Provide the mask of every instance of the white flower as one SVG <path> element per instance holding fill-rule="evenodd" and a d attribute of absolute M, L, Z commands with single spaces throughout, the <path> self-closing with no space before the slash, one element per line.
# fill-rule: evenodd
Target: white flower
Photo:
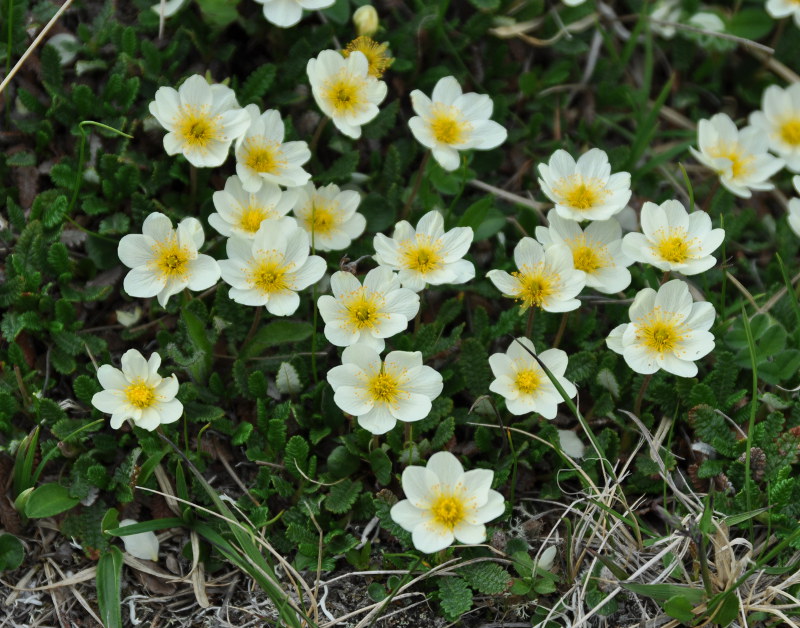
<path fill-rule="evenodd" d="M 245 190 L 249 192 L 257 192 L 263 183 L 267 182 L 288 187 L 297 187 L 307 183 L 311 175 L 301 167 L 312 157 L 307 143 L 303 141 L 284 142 L 285 127 L 278 111 L 273 109 L 260 114 L 257 106 L 252 104 L 245 107 L 250 119 L 250 125 L 244 135 L 237 141 L 235 152 L 237 162 L 236 171 Z"/>
<path fill-rule="evenodd" d="M 358 343 L 365 344 L 380 353 L 385 349 L 385 339 L 404 331 L 419 310 L 420 298 L 415 292 L 401 287 L 398 275 L 386 267 L 379 267 L 368 271 L 363 286 L 353 274 L 343 271 L 335 272 L 331 278 L 331 289 L 334 296 L 324 295 L 318 299 L 318 308 L 326 324 L 324 332 L 326 337 L 332 344 L 343 347 Z"/>
<path fill-rule="evenodd" d="M 660 35 L 666 39 L 670 39 L 675 36 L 676 27 L 671 25 L 657 23 L 660 22 L 668 22 L 677 23 L 681 15 L 681 8 L 677 0 L 660 0 L 655 3 L 652 11 L 650 15 L 651 22 L 650 27 L 652 31 Z"/>
<path fill-rule="evenodd" d="M 800 4 L 795 0 L 767 0 L 765 7 L 768 14 L 774 18 L 781 18 L 793 15 L 794 20 L 796 25 L 800 28 Z"/>
<path fill-rule="evenodd" d="M 289 316 L 299 308 L 300 300 L 297 292 L 317 282 L 325 272 L 326 264 L 320 256 L 310 255 L 308 236 L 305 231 L 298 227 L 294 218 L 285 217 L 263 223 L 252 240 L 233 236 L 226 243 L 228 259 L 219 261 L 223 280 L 232 286 L 229 295 L 232 300 L 244 305 L 265 306 L 270 313 L 276 316 Z"/>
<path fill-rule="evenodd" d="M 550 546 L 542 552 L 540 557 L 538 561 L 536 561 L 535 566 L 545 571 L 549 571 L 552 567 L 557 553 L 557 550 L 555 546 Z"/>
<path fill-rule="evenodd" d="M 676 271 L 688 276 L 704 272 L 714 266 L 716 259 L 711 254 L 723 243 L 725 232 L 720 228 L 712 229 L 711 219 L 707 213 L 701 210 L 697 210 L 689 214 L 679 200 L 667 200 L 660 205 L 650 202 L 644 202 L 641 213 L 641 226 L 644 233 L 630 233 L 625 235 L 622 242 L 622 249 L 626 255 L 636 261 L 649 264 L 663 271 Z"/>
<path fill-rule="evenodd" d="M 359 36 L 363 36 L 372 37 L 377 31 L 379 27 L 379 17 L 376 9 L 372 6 L 367 4 L 360 7 L 353 13 L 352 21 L 355 26 Z"/>
<path fill-rule="evenodd" d="M 419 90 L 411 91 L 411 98 L 413 109 L 417 115 L 409 119 L 409 126 L 415 138 L 424 146 L 431 149 L 435 160 L 446 170 L 451 171 L 457 169 L 460 162 L 458 151 L 472 149 L 488 150 L 495 148 L 507 139 L 507 130 L 496 122 L 489 119 L 493 110 L 493 102 L 489 96 L 472 93 L 462 93 L 462 89 L 454 77 L 448 76 L 439 80 L 433 90 L 431 99 Z"/>
<path fill-rule="evenodd" d="M 536 227 L 536 237 L 545 249 L 557 244 L 565 245 L 571 250 L 574 268 L 585 273 L 586 286 L 604 293 L 616 293 L 627 288 L 631 281 L 631 275 L 627 268 L 634 262 L 622 251 L 622 231 L 619 222 L 615 218 L 590 223 L 584 231 L 577 222 L 560 217 L 555 210 L 551 210 L 547 217 L 550 227 Z"/>
<path fill-rule="evenodd" d="M 293 210 L 299 224 L 310 235 L 315 249 L 321 251 L 342 250 L 350 246 L 351 242 L 364 232 L 366 225 L 366 218 L 356 211 L 360 202 L 360 196 L 356 191 L 350 190 L 341 191 L 334 183 L 317 189 L 312 182 L 297 190 L 298 195 Z"/>
<path fill-rule="evenodd" d="M 527 338 L 522 337 L 512 341 L 506 353 L 497 353 L 490 356 L 489 361 L 494 378 L 488 389 L 505 397 L 507 410 L 515 415 L 519 415 L 536 412 L 547 419 L 555 418 L 558 404 L 564 401 L 559 392 L 535 358 L 528 350 L 535 352 L 533 343 Z M 567 353 L 559 349 L 549 349 L 537 355 L 543 364 L 548 368 L 570 398 L 577 396 L 577 390 L 573 384 L 563 377 L 568 363 Z"/>
<path fill-rule="evenodd" d="M 147 217 L 142 226 L 142 234 L 130 234 L 123 237 L 118 244 L 118 255 L 123 264 L 132 269 L 125 277 L 123 287 L 130 296 L 146 298 L 156 296 L 160 305 L 165 306 L 170 297 L 186 288 L 196 291 L 208 289 L 220 279 L 220 270 L 216 261 L 207 255 L 197 253 L 204 241 L 203 227 L 195 217 L 184 218 L 174 230 L 168 216 L 154 211 Z"/>
<path fill-rule="evenodd" d="M 529 237 L 523 237 L 514 249 L 514 258 L 518 271 L 511 273 L 495 269 L 488 272 L 486 277 L 506 296 L 521 301 L 522 310 L 534 306 L 549 312 L 563 312 L 577 309 L 580 305 L 580 301 L 574 298 L 585 286 L 586 276 L 584 272 L 574 268 L 572 251 L 566 245 L 553 243 L 545 250 L 540 243 Z"/>
<path fill-rule="evenodd" d="M 298 393 L 303 389 L 296 369 L 288 362 L 282 362 L 279 367 L 275 379 L 276 387 L 281 394 L 294 394 Z"/>
<path fill-rule="evenodd" d="M 419 292 L 427 285 L 460 284 L 471 280 L 475 275 L 474 265 L 469 261 L 462 259 L 468 251 L 473 239 L 473 230 L 469 227 L 456 227 L 447 232 L 444 231 L 444 218 L 440 212 L 433 210 L 423 216 L 417 224 L 416 230 L 405 220 L 397 222 L 392 238 L 379 233 L 374 237 L 373 244 L 376 251 L 374 258 L 378 264 L 399 272 L 400 281 L 404 287 Z"/>
<path fill-rule="evenodd" d="M 453 454 L 443 451 L 432 455 L 426 466 L 407 466 L 402 475 L 403 490 L 407 498 L 394 505 L 390 512 L 391 518 L 404 529 L 412 533 L 412 543 L 417 550 L 430 554 L 446 548 L 456 541 L 466 544 L 479 544 L 486 540 L 486 523 L 502 515 L 505 509 L 504 497 L 490 488 L 495 474 L 489 469 L 476 469 L 465 472 L 462 465 Z"/>
<path fill-rule="evenodd" d="M 128 535 L 121 537 L 126 552 L 137 559 L 156 561 L 158 560 L 159 542 L 154 532 L 150 531 L 136 534 Z M 119 527 L 122 528 L 139 523 L 135 520 L 131 519 L 125 519 L 119 522 Z"/>
<path fill-rule="evenodd" d="M 769 137 L 762 129 L 751 126 L 739 130 L 728 115 L 720 113 L 709 119 L 700 120 L 698 127 L 698 139 L 699 151 L 690 146 L 691 154 L 703 164 L 717 173 L 723 186 L 738 197 L 749 198 L 752 190 L 770 190 L 775 186 L 767 180 L 784 166 L 783 160 L 774 157 L 767 152 L 769 145 Z"/>
<path fill-rule="evenodd" d="M 784 89 L 776 85 L 772 85 L 766 88 L 762 96 L 762 107 L 760 111 L 752 112 L 749 117 L 749 124 L 759 129 L 768 139 L 770 149 L 786 161 L 786 167 L 793 172 L 800 172 L 800 83 L 795 83 Z M 797 12 L 796 16 L 800 15 L 800 4 L 795 4 Z"/>
<path fill-rule="evenodd" d="M 555 208 L 559 215 L 565 218 L 579 221 L 588 220 L 606 220 L 625 208 L 631 196 L 630 184 L 631 178 L 629 173 L 623 172 L 612 174 L 607 155 L 604 151 L 594 148 L 582 155 L 576 163 L 572 156 L 564 150 L 558 149 L 551 157 L 548 164 L 541 164 L 537 167 L 541 177 L 538 181 L 545 195 L 555 203 Z"/>
<path fill-rule="evenodd" d="M 250 122 L 247 112 L 239 107 L 232 89 L 220 84 L 209 85 L 201 75 L 193 75 L 184 81 L 178 90 L 163 85 L 157 90 L 154 101 L 149 104 L 149 111 L 168 132 L 163 139 L 164 148 L 169 155 L 182 153 L 191 164 L 198 167 L 218 167 L 226 160 L 232 142 L 245 133 Z"/>
<path fill-rule="evenodd" d="M 378 106 L 387 95 L 387 85 L 369 74 L 369 63 L 366 56 L 360 51 L 353 51 L 346 59 L 336 50 L 323 50 L 316 59 L 309 59 L 307 66 L 307 72 L 314 97 L 319 107 L 325 115 L 331 118 L 337 128 L 347 136 L 356 139 L 361 136 L 361 126 L 372 120 L 379 112 Z"/>
<path fill-rule="evenodd" d="M 398 421 L 411 422 L 422 420 L 430 413 L 433 401 L 443 390 L 442 376 L 433 369 L 422 364 L 422 352 L 395 351 L 388 353 L 383 363 L 376 349 L 360 343 L 345 348 L 342 354 L 342 365 L 332 368 L 326 376 L 334 391 L 334 401 L 343 411 L 358 417 L 358 425 L 374 434 L 384 434 L 393 428 Z"/>
<path fill-rule="evenodd" d="M 789 210 L 788 222 L 790 227 L 795 234 L 800 238 L 800 198 L 792 198 L 788 204 L 788 212 Z M 793 179 L 793 184 L 798 195 L 800 195 L 800 176 L 795 176 Z"/>
<path fill-rule="evenodd" d="M 212 197 L 214 206 L 217 211 L 208 217 L 208 223 L 222 235 L 227 237 L 236 236 L 252 239 L 264 221 L 283 217 L 289 212 L 297 201 L 298 194 L 295 189 L 283 191 L 274 183 L 264 183 L 256 193 L 247 192 L 243 187 L 240 179 L 235 174 L 226 180 L 224 190 L 214 192 Z"/>
<path fill-rule="evenodd" d="M 303 9 L 310 10 L 315 10 L 327 8 L 333 5 L 336 0 L 256 0 L 256 2 L 263 4 L 263 13 L 265 18 L 271 23 L 280 27 L 287 28 L 295 25 L 301 20 Z"/>
<path fill-rule="evenodd" d="M 165 18 L 170 17 L 175 14 L 186 4 L 187 0 L 165 0 L 167 1 L 157 3 L 151 6 L 152 11 L 162 16 L 162 7 L 163 9 L 163 17 Z"/>
<path fill-rule="evenodd" d="M 583 457 L 585 452 L 585 446 L 579 438 L 576 433 L 570 430 L 563 430 L 559 429 L 558 431 L 559 441 L 562 452 L 575 459 L 579 459 Z"/>
<path fill-rule="evenodd" d="M 643 289 L 636 296 L 629 310 L 631 323 L 619 325 L 607 336 L 606 343 L 609 348 L 622 355 L 630 368 L 641 374 L 651 374 L 661 369 L 681 377 L 694 377 L 698 370 L 694 361 L 703 357 L 714 349 L 714 337 L 709 331 L 715 319 L 715 310 L 712 304 L 705 302 L 693 302 L 686 283 L 676 279 L 663 284 L 657 292 L 650 288 Z"/>
<path fill-rule="evenodd" d="M 714 33 L 725 32 L 725 24 L 717 14 L 709 12 L 698 12 L 690 17 L 687 22 L 689 25 L 702 30 Z"/>
<path fill-rule="evenodd" d="M 109 365 L 101 365 L 97 371 L 98 381 L 104 389 L 93 396 L 92 405 L 103 412 L 111 414 L 110 426 L 114 429 L 118 429 L 126 419 L 132 420 L 136 426 L 152 432 L 160 425 L 177 421 L 183 413 L 183 404 L 175 398 L 179 388 L 178 380 L 174 374 L 165 379 L 157 374 L 162 359 L 158 353 L 153 353 L 147 361 L 138 350 L 130 349 L 121 358 L 121 370 Z"/>

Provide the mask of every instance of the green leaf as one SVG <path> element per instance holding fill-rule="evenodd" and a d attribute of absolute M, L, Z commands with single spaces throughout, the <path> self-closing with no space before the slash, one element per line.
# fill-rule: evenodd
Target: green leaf
<path fill-rule="evenodd" d="M 252 423 L 246 422 L 242 422 L 237 427 L 231 438 L 231 445 L 240 446 L 246 443 L 252 434 L 254 427 Z"/>
<path fill-rule="evenodd" d="M 276 75 L 277 69 L 275 65 L 267 63 L 255 69 L 247 78 L 237 92 L 238 99 L 242 106 L 253 103 L 258 99 L 263 98 L 274 81 Z"/>
<path fill-rule="evenodd" d="M 98 605 L 104 628 L 122 628 L 121 609 L 121 598 L 120 594 L 123 559 L 122 552 L 116 547 L 111 547 L 109 551 L 102 555 L 97 565 L 96 585 Z"/>
<path fill-rule="evenodd" d="M 383 449 L 378 448 L 369 453 L 370 463 L 377 480 L 383 485 L 388 485 L 391 481 L 392 464 L 390 459 Z"/>
<path fill-rule="evenodd" d="M 78 499 L 70 496 L 68 489 L 58 484 L 50 483 L 38 487 L 29 495 L 24 508 L 25 515 L 31 519 L 51 517 L 71 509 L 80 502 Z"/>
<path fill-rule="evenodd" d="M 299 435 L 294 435 L 288 442 L 285 448 L 284 465 L 289 473 L 296 477 L 302 477 L 301 472 L 307 472 L 307 461 L 309 450 L 309 445 L 305 439 Z"/>
<path fill-rule="evenodd" d="M 238 0 L 198 0 L 198 4 L 204 19 L 209 25 L 217 29 L 222 29 L 228 26 L 238 18 L 238 12 L 237 8 Z"/>
<path fill-rule="evenodd" d="M 714 624 L 724 628 L 730 625 L 738 617 L 740 610 L 739 597 L 732 592 L 728 592 L 723 601 L 717 608 L 714 614 Z"/>
<path fill-rule="evenodd" d="M 472 564 L 458 571 L 470 586 L 481 594 L 490 595 L 498 595 L 503 593 L 511 587 L 512 583 L 512 579 L 508 572 L 497 563 L 487 561 Z"/>
<path fill-rule="evenodd" d="M 10 534 L 2 534 L 0 537 L 0 571 L 17 569 L 22 563 L 24 559 L 24 546 L 18 538 Z"/>
<path fill-rule="evenodd" d="M 357 499 L 362 489 L 362 484 L 348 479 L 344 479 L 336 485 L 332 486 L 329 493 L 324 502 L 326 509 L 335 514 L 342 514 L 349 511 Z"/>
<path fill-rule="evenodd" d="M 182 309 L 181 316 L 186 328 L 187 335 L 193 347 L 200 358 L 193 362 L 189 368 L 192 374 L 198 381 L 202 383 L 206 382 L 210 371 L 213 360 L 213 347 L 209 337 L 210 333 L 201 319 L 188 309 Z"/>
<path fill-rule="evenodd" d="M 431 447 L 436 450 L 441 448 L 453 437 L 455 430 L 455 421 L 454 417 L 450 416 L 443 420 L 437 427 L 434 435 L 431 440 Z"/>
<path fill-rule="evenodd" d="M 705 598 L 705 594 L 704 590 L 686 585 L 670 584 L 644 584 L 628 582 L 619 582 L 620 586 L 634 593 L 645 596 L 660 602 L 664 602 L 677 596 L 682 597 L 691 603 L 693 607 L 699 605 Z"/>
<path fill-rule="evenodd" d="M 765 11 L 754 8 L 738 11 L 729 21 L 726 28 L 726 32 L 736 36 L 751 40 L 759 40 L 770 32 L 774 25 L 774 21 Z"/>
<path fill-rule="evenodd" d="M 325 184 L 339 182 L 349 179 L 351 175 L 355 170 L 359 161 L 359 151 L 349 151 L 337 159 L 328 170 L 317 177 L 321 184 Z"/>
<path fill-rule="evenodd" d="M 184 521 L 176 517 L 170 518 L 161 518 L 106 530 L 104 531 L 110 535 L 119 537 L 148 532 L 155 531 L 184 526 Z"/>
<path fill-rule="evenodd" d="M 445 618 L 449 621 L 457 621 L 461 616 L 472 608 L 473 599 L 473 595 L 465 580 L 458 577 L 441 577 L 437 581 L 439 591 L 438 596 Z"/>
<path fill-rule="evenodd" d="M 695 615 L 691 612 L 694 606 L 687 598 L 680 596 L 674 596 L 663 603 L 663 609 L 666 614 L 684 623 L 690 623 L 695 619 Z"/>
<path fill-rule="evenodd" d="M 313 331 L 312 325 L 306 322 L 283 320 L 278 320 L 261 327 L 249 343 L 240 354 L 241 359 L 260 356 L 265 349 L 293 342 L 299 342 L 310 337 Z"/>

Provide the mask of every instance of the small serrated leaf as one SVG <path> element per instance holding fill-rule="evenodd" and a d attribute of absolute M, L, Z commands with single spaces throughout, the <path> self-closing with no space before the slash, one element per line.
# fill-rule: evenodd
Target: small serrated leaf
<path fill-rule="evenodd" d="M 473 601 L 473 595 L 465 580 L 459 577 L 440 577 L 437 582 L 439 590 L 438 597 L 446 619 L 449 621 L 456 621 L 465 613 L 471 609 Z"/>
<path fill-rule="evenodd" d="M 336 514 L 342 514 L 350 510 L 362 489 L 362 482 L 354 482 L 348 479 L 346 479 L 332 487 L 324 502 L 327 510 Z"/>

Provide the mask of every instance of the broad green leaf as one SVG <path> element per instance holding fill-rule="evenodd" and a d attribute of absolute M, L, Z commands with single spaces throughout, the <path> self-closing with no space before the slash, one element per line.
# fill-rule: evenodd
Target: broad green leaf
<path fill-rule="evenodd" d="M 45 484 L 34 489 L 28 498 L 24 508 L 25 515 L 30 518 L 44 518 L 53 516 L 69 510 L 79 503 L 78 499 L 70 496 L 68 489 L 58 484 L 52 483 L 50 484 Z"/>
<path fill-rule="evenodd" d="M 116 547 L 112 547 L 107 553 L 103 554 L 98 562 L 96 580 L 98 606 L 103 624 L 105 628 L 122 628 L 120 587 L 121 583 L 121 573 L 123 562 L 122 552 Z"/>

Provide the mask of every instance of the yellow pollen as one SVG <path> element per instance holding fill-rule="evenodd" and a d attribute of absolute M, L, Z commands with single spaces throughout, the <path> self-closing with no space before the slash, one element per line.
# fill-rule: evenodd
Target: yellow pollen
<path fill-rule="evenodd" d="M 207 148 L 211 141 L 219 139 L 219 131 L 218 117 L 213 117 L 208 114 L 208 107 L 202 107 L 198 108 L 187 105 L 182 106 L 182 116 L 177 120 L 176 125 L 178 134 L 183 140 L 183 142 L 193 148 L 198 148 L 203 149 Z"/>
<path fill-rule="evenodd" d="M 402 391 L 401 391 L 398 379 L 392 374 L 384 371 L 377 374 L 372 377 L 367 384 L 367 388 L 373 401 L 380 402 L 391 405 L 395 404 Z"/>
<path fill-rule="evenodd" d="M 435 139 L 440 142 L 446 144 L 455 145 L 463 143 L 467 138 L 468 133 L 472 130 L 472 126 L 468 121 L 464 120 L 461 110 L 454 106 L 446 105 L 440 103 L 436 103 L 432 106 L 430 116 L 427 121 L 431 128 L 432 133 Z"/>
<path fill-rule="evenodd" d="M 741 147 L 737 143 L 732 145 L 720 144 L 708 151 L 710 156 L 714 158 L 723 158 L 728 159 L 731 163 L 731 173 L 733 178 L 738 178 L 746 174 L 750 168 L 749 164 L 756 158 L 753 155 L 743 156 Z M 720 170 L 717 174 L 724 174 L 724 170 Z"/>
<path fill-rule="evenodd" d="M 434 521 L 440 525 L 452 530 L 465 518 L 466 510 L 465 505 L 462 499 L 455 495 L 449 495 L 441 494 L 434 502 L 431 507 L 431 511 Z"/>
<path fill-rule="evenodd" d="M 352 75 L 343 69 L 325 83 L 322 88 L 324 97 L 336 114 L 342 115 L 359 111 L 367 102 L 365 98 L 366 80 L 362 77 Z"/>
<path fill-rule="evenodd" d="M 387 53 L 388 44 L 384 43 L 380 44 L 369 37 L 365 36 L 360 36 L 349 43 L 342 52 L 345 58 L 349 57 L 352 52 L 358 51 L 363 53 L 368 61 L 369 67 L 368 71 L 370 75 L 380 79 L 383 74 L 394 62 L 394 58 L 390 57 Z"/>
<path fill-rule="evenodd" d="M 240 217 L 239 224 L 240 228 L 245 231 L 252 234 L 257 232 L 263 220 L 268 219 L 272 213 L 268 210 L 262 207 L 252 205 L 243 209 Z"/>
<path fill-rule="evenodd" d="M 652 352 L 661 353 L 674 352 L 683 340 L 687 330 L 682 322 L 676 321 L 675 316 L 672 312 L 663 312 L 657 307 L 641 321 L 636 323 L 637 332 L 636 337 L 642 344 Z"/>
<path fill-rule="evenodd" d="M 535 269 L 525 266 L 518 272 L 513 272 L 512 275 L 517 278 L 521 285 L 521 288 L 517 298 L 523 302 L 522 307 L 524 309 L 533 306 L 541 308 L 551 295 L 555 292 L 560 279 L 558 273 L 548 272 L 547 271 L 542 261 Z"/>
<path fill-rule="evenodd" d="M 666 261 L 673 263 L 683 263 L 696 257 L 692 253 L 692 249 L 695 244 L 695 239 L 688 239 L 685 229 L 680 228 L 671 229 L 669 234 L 659 239 L 654 248 L 656 254 Z"/>
<path fill-rule="evenodd" d="M 605 188 L 605 184 L 602 180 L 595 178 L 585 178 L 579 174 L 574 174 L 558 181 L 553 189 L 554 194 L 561 199 L 562 203 L 574 209 L 585 210 L 591 209 L 601 203 L 611 193 Z"/>
<path fill-rule="evenodd" d="M 155 268 L 165 279 L 183 277 L 186 273 L 188 269 L 189 255 L 187 248 L 179 246 L 177 239 L 175 236 L 164 242 L 157 243 L 153 250 L 155 257 L 154 264 Z"/>
<path fill-rule="evenodd" d="M 795 118 L 790 120 L 789 120 L 782 125 L 780 129 L 780 135 L 784 142 L 793 146 L 800 147 L 800 118 Z M 794 0 L 799 4 L 800 4 L 800 0 Z"/>
<path fill-rule="evenodd" d="M 264 294 L 268 295 L 290 289 L 289 285 L 287 281 L 286 274 L 291 271 L 292 264 L 283 264 L 283 258 L 273 250 L 272 254 L 260 261 L 252 268 L 246 271 L 247 278 L 252 285 Z"/>
<path fill-rule="evenodd" d="M 410 269 L 423 274 L 429 273 L 442 267 L 442 258 L 439 252 L 443 244 L 438 240 L 432 242 L 430 236 L 423 234 L 416 234 L 415 239 L 404 242 L 401 246 L 401 252 L 405 265 Z"/>
<path fill-rule="evenodd" d="M 251 139 L 246 141 L 244 148 L 245 149 L 243 161 L 247 167 L 259 173 L 278 174 L 282 171 L 286 164 L 286 160 L 284 159 L 278 142 L 267 142 L 255 141 Z"/>
<path fill-rule="evenodd" d="M 306 223 L 310 231 L 317 235 L 327 235 L 339 225 L 340 221 L 340 217 L 337 211 L 338 206 L 334 205 L 327 205 L 313 200 L 311 210 L 306 217 Z"/>
<path fill-rule="evenodd" d="M 380 309 L 383 300 L 380 296 L 373 293 L 368 294 L 363 287 L 354 293 L 350 301 L 344 305 L 348 313 L 348 321 L 351 326 L 359 330 L 364 329 L 374 329 L 378 320 L 386 316 Z"/>
<path fill-rule="evenodd" d="M 526 395 L 531 394 L 538 390 L 541 384 L 541 379 L 538 373 L 531 369 L 525 369 L 517 372 L 514 383 L 519 392 Z"/>
<path fill-rule="evenodd" d="M 125 392 L 128 402 L 135 407 L 139 409 L 145 409 L 151 406 L 156 401 L 156 396 L 153 388 L 149 386 L 140 378 L 125 388 Z"/>

